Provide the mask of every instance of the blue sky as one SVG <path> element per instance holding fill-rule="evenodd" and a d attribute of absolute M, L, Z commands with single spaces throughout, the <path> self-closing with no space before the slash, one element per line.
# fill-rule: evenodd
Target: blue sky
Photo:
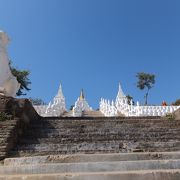
<path fill-rule="evenodd" d="M 32 81 L 31 90 L 26 97 L 41 98 L 48 103 L 56 93 L 60 82 L 62 82 L 64 93 L 66 97 L 68 107 L 75 102 L 80 92 L 81 88 L 84 88 L 87 100 L 92 107 L 97 108 L 101 97 L 112 99 L 116 97 L 119 81 L 121 83 L 126 94 L 130 94 L 136 100 L 143 101 L 144 93 L 136 88 L 136 73 L 141 71 L 156 74 L 156 83 L 154 88 L 150 91 L 149 100 L 149 104 L 160 104 L 164 99 L 169 103 L 180 97 L 180 0 L 115 0 L 0 0 L 0 28 L 8 33 L 11 39 L 9 47 L 9 57 L 13 61 L 14 65 L 21 69 L 27 69 L 31 71 L 30 81 Z"/>

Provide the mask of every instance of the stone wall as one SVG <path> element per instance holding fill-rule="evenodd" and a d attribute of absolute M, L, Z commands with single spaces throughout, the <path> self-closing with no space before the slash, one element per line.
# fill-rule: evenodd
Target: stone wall
<path fill-rule="evenodd" d="M 1 119 L 0 124 L 0 160 L 1 160 L 8 156 L 9 151 L 15 146 L 17 142 L 19 137 L 23 134 L 24 131 L 28 126 L 31 120 L 37 120 L 39 117 L 29 101 L 30 100 L 24 99 L 17 99 L 9 97 L 1 96 L 0 97 L 0 110 L 1 114 L 2 112 L 10 116 L 11 116 L 9 121 L 9 119 Z"/>
<path fill-rule="evenodd" d="M 7 120 L 3 122 L 0 122 L 0 160 L 1 160 L 8 156 L 8 154 L 11 148 L 16 144 L 18 137 L 20 133 L 18 130 L 18 129 L 20 130 L 21 129 L 20 125 L 20 121 L 19 119 L 15 119 L 13 120 Z"/>
<path fill-rule="evenodd" d="M 180 109 L 178 109 L 178 110 L 174 112 L 175 116 L 176 121 L 177 120 L 180 120 Z"/>

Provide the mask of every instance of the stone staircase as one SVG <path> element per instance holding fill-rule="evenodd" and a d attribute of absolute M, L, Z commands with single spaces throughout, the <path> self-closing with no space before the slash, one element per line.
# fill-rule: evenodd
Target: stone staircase
<path fill-rule="evenodd" d="M 13 158 L 5 159 L 4 164 L 0 168 L 0 179 L 12 180 L 37 180 L 35 179 L 42 180 L 73 180 L 116 180 L 122 179 L 126 180 L 180 180 L 180 152 L 157 152 L 155 153 L 125 153 L 103 154 L 85 154 L 63 155 L 57 155 L 39 156 L 33 157 Z"/>
<path fill-rule="evenodd" d="M 68 111 L 63 114 L 62 113 L 62 117 L 72 117 L 73 113 L 72 110 L 70 111 Z"/>
<path fill-rule="evenodd" d="M 99 111 L 86 111 L 84 112 L 83 112 L 82 116 L 85 117 L 103 117 L 104 115 Z"/>
<path fill-rule="evenodd" d="M 7 120 L 2 122 L 1 120 L 0 125 L 0 160 L 5 159 L 3 158 L 7 157 L 9 151 L 13 146 L 15 140 L 13 140 L 17 138 L 17 133 L 16 135 L 15 129 L 17 125 L 17 119 L 13 120 Z"/>
<path fill-rule="evenodd" d="M 82 117 L 103 117 L 104 115 L 99 111 L 86 111 L 82 113 Z M 64 117 L 72 117 L 73 116 L 73 112 L 71 111 L 67 112 L 66 112 L 61 116 Z"/>
<path fill-rule="evenodd" d="M 11 156 L 26 156 L 45 155 L 62 154 L 95 153 L 99 153 L 144 152 L 176 151 L 180 151 L 180 121 L 176 120 L 164 120 L 157 117 L 150 117 L 126 118 L 122 117 L 117 118 L 113 117 L 83 117 L 81 118 L 66 117 L 62 118 L 44 118 L 34 121 L 32 120 L 29 127 L 19 141 L 17 145 L 11 152 Z"/>

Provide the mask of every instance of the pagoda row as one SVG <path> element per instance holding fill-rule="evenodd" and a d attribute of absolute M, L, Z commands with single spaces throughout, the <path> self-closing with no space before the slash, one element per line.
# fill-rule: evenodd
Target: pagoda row
<path fill-rule="evenodd" d="M 142 106 L 138 101 L 135 105 L 132 100 L 129 102 L 127 97 L 124 93 L 122 89 L 120 84 L 119 83 L 119 88 L 117 96 L 115 101 L 111 101 L 106 99 L 101 98 L 99 105 L 99 113 L 103 116 L 110 117 L 125 116 L 129 117 L 134 116 L 164 116 L 167 114 L 172 113 L 178 109 L 180 108 L 180 106 Z M 47 105 L 34 106 L 34 107 L 38 113 L 40 115 L 44 117 L 58 117 L 63 116 L 76 117 L 80 117 L 84 115 L 85 113 L 90 112 L 95 112 L 89 105 L 85 98 L 84 94 L 82 89 L 81 93 L 72 109 L 73 110 L 68 111 L 66 107 L 65 97 L 64 97 L 62 89 L 62 86 L 60 85 L 59 89 L 57 94 L 51 102 Z"/>
<path fill-rule="evenodd" d="M 57 94 L 51 102 L 47 105 L 34 106 L 39 115 L 46 117 L 53 117 L 57 116 L 57 117 L 66 115 L 71 116 L 78 117 L 82 116 L 83 112 L 93 111 L 93 109 L 91 108 L 86 100 L 82 89 L 81 92 L 81 93 L 72 109 L 68 113 L 67 107 L 66 109 L 66 104 L 64 94 L 63 96 L 62 86 L 60 85 L 59 89 Z"/>

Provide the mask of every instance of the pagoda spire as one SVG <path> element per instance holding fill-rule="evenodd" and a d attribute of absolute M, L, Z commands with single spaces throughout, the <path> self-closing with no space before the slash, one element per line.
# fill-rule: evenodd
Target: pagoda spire
<path fill-rule="evenodd" d="M 120 98 L 125 98 L 126 96 L 123 91 L 122 88 L 121 83 L 119 83 L 119 88 L 117 97 Z"/>
<path fill-rule="evenodd" d="M 60 83 L 57 95 L 57 97 L 61 97 L 64 98 L 63 92 L 62 89 L 62 84 Z"/>
<path fill-rule="evenodd" d="M 60 116 L 65 112 L 67 111 L 66 108 L 65 98 L 63 94 L 61 82 L 60 84 L 57 95 L 53 98 L 53 99 L 49 104 L 49 105 L 46 109 L 46 113 L 45 111 L 46 116 Z"/>
<path fill-rule="evenodd" d="M 85 98 L 83 89 L 82 88 L 80 95 L 79 99 L 80 97 L 80 100 L 84 100 Z"/>
<path fill-rule="evenodd" d="M 82 116 L 83 115 L 83 111 L 84 112 L 92 111 L 92 109 L 89 105 L 85 98 L 83 89 L 82 88 L 80 95 L 75 103 L 75 106 L 73 108 L 73 116 L 78 117 Z"/>

